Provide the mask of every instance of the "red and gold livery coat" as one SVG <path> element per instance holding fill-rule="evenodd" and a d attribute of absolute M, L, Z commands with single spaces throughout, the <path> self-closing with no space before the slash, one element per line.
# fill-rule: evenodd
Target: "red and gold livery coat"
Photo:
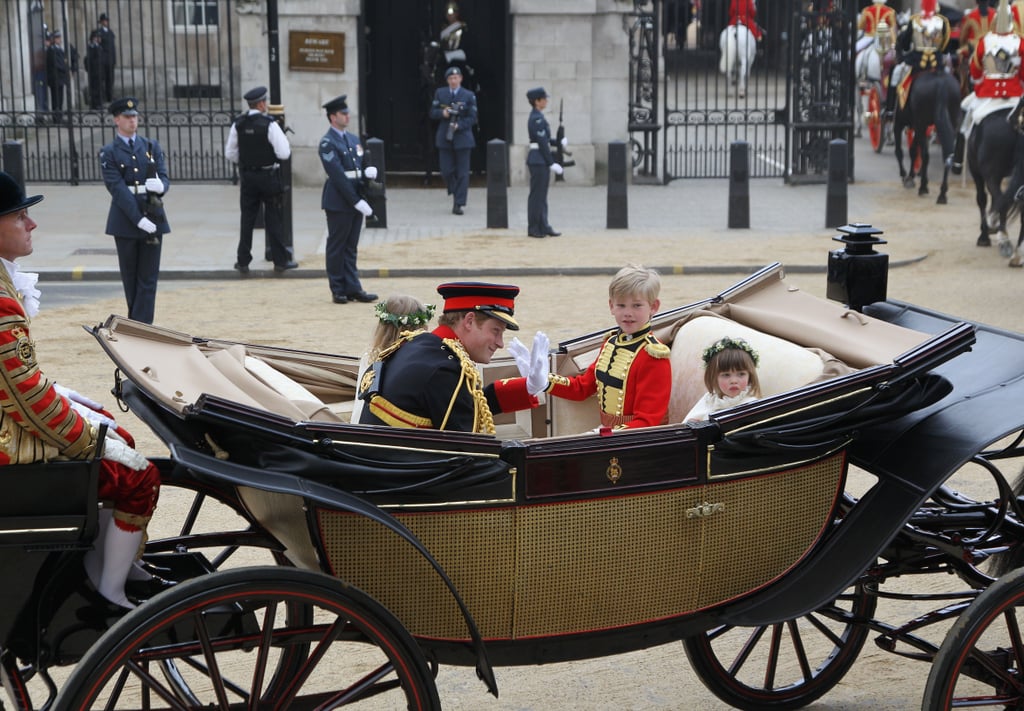
<path fill-rule="evenodd" d="M 973 52 L 982 38 L 993 28 L 995 20 L 995 9 L 989 8 L 983 17 L 978 7 L 964 14 L 961 20 L 959 32 L 959 44 L 958 53 L 965 59 L 969 56 L 973 57 Z"/>
<path fill-rule="evenodd" d="M 874 3 L 862 10 L 858 18 L 858 29 L 868 36 L 876 36 L 879 24 L 886 23 L 892 36 L 895 38 L 895 34 L 898 23 L 895 9 L 883 4 Z"/>
<path fill-rule="evenodd" d="M 729 13 L 729 25 L 733 25 L 742 24 L 748 28 L 756 40 L 760 40 L 762 36 L 761 30 L 757 23 L 757 12 L 754 0 L 730 0 Z"/>
<path fill-rule="evenodd" d="M 629 428 L 653 426 L 666 423 L 671 391 L 672 379 L 669 348 L 654 337 L 649 326 L 632 335 L 616 331 L 609 334 L 597 358 L 584 373 L 572 378 L 553 376 L 553 382 L 548 391 L 551 395 L 579 401 L 597 394 L 602 425 Z"/>

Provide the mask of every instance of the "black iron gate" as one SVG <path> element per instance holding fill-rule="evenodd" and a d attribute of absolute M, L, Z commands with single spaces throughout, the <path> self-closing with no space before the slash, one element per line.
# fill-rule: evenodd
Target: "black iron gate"
<path fill-rule="evenodd" d="M 635 0 L 630 30 L 630 90 L 629 129 L 636 180 L 666 182 L 680 178 L 728 177 L 730 144 L 741 141 L 751 145 L 750 177 L 782 177 L 791 182 L 824 181 L 826 177 L 829 141 L 843 137 L 850 147 L 851 176 L 854 84 L 852 43 L 857 9 L 855 0 L 775 0 L 759 3 L 757 20 L 761 35 L 746 84 L 722 72 L 720 38 L 729 21 L 729 1 L 697 2 L 690 0 Z"/>
<path fill-rule="evenodd" d="M 98 150 L 113 137 L 113 126 L 106 108 L 111 97 L 134 96 L 140 103 L 140 133 L 158 140 L 166 151 L 169 173 L 174 181 L 209 181 L 233 179 L 233 166 L 222 157 L 226 127 L 239 112 L 238 74 L 233 61 L 237 25 L 233 0 L 1 0 L 0 7 L 0 141 L 20 140 L 24 147 L 26 180 L 34 182 L 101 182 Z M 70 72 L 68 84 L 61 88 L 63 106 L 57 112 L 54 105 L 47 74 L 48 45 L 55 30 L 61 31 L 64 56 Z M 110 96 L 106 92 L 101 74 L 104 70 L 95 46 L 90 47 L 90 36 L 105 14 L 115 49 Z"/>

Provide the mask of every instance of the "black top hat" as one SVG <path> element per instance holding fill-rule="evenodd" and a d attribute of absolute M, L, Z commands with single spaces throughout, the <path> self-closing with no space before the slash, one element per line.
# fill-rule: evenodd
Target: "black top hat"
<path fill-rule="evenodd" d="M 257 103 L 268 98 L 268 89 L 264 86 L 260 86 L 252 89 L 244 94 L 244 98 L 248 103 L 253 104 Z"/>
<path fill-rule="evenodd" d="M 549 96 L 543 87 L 537 87 L 531 89 L 527 91 L 526 95 L 528 99 L 531 103 L 543 98 L 548 98 Z"/>
<path fill-rule="evenodd" d="M 519 330 L 519 326 L 514 317 L 514 298 L 519 292 L 519 286 L 474 282 L 451 282 L 438 286 L 437 291 L 445 299 L 443 312 L 447 313 L 457 311 L 473 311 L 482 312 L 505 323 L 510 330 Z"/>
<path fill-rule="evenodd" d="M 137 108 L 138 104 L 136 99 L 132 97 L 127 97 L 115 100 L 109 105 L 109 111 L 113 116 L 121 115 L 134 116 L 138 114 Z"/>
<path fill-rule="evenodd" d="M 9 214 L 31 206 L 43 200 L 43 195 L 26 197 L 23 188 L 8 173 L 0 171 L 0 216 Z"/>
<path fill-rule="evenodd" d="M 328 115 L 338 112 L 348 113 L 348 107 L 346 101 L 348 95 L 342 95 L 329 101 L 323 105 L 323 107 Z"/>
<path fill-rule="evenodd" d="M 445 74 L 445 78 L 454 75 L 462 75 L 461 69 L 457 66 L 451 66 L 446 69 Z"/>

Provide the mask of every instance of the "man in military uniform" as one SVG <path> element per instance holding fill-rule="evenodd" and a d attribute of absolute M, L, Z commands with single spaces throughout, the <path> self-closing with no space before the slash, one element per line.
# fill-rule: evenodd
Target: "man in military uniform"
<path fill-rule="evenodd" d="M 477 101 L 474 93 L 461 86 L 463 76 L 460 67 L 450 66 L 445 72 L 448 87 L 437 89 L 430 110 L 430 118 L 439 121 L 435 136 L 435 145 L 438 150 L 440 171 L 446 182 L 448 194 L 453 195 L 453 214 L 462 215 L 468 198 L 468 193 L 471 149 L 476 145 L 472 127 L 477 124 Z"/>
<path fill-rule="evenodd" d="M 856 52 L 861 52 L 872 44 L 880 28 L 884 28 L 884 32 L 888 33 L 891 38 L 890 46 L 895 43 L 897 22 L 895 10 L 887 5 L 887 0 L 873 0 L 872 4 L 862 10 L 858 16 L 858 29 L 862 34 L 856 45 Z"/>
<path fill-rule="evenodd" d="M 161 250 L 161 235 L 171 232 L 163 205 L 163 197 L 170 188 L 164 152 L 157 141 L 137 135 L 138 104 L 135 98 L 117 99 L 108 106 L 116 127 L 115 139 L 100 149 L 101 169 L 105 185 L 112 198 L 106 225 L 106 234 L 114 236 L 122 281 L 130 318 L 147 323 L 153 323 Z"/>
<path fill-rule="evenodd" d="M 266 234 L 275 272 L 281 272 L 298 267 L 292 256 L 284 235 L 283 208 L 284 185 L 279 161 L 290 159 L 290 146 L 279 123 L 267 114 L 268 92 L 267 87 L 259 86 L 246 93 L 244 97 L 249 107 L 249 111 L 234 121 L 229 132 L 224 151 L 228 160 L 239 165 L 240 185 L 240 235 L 234 267 L 242 276 L 250 272 L 252 236 L 261 203 L 264 207 Z"/>
<path fill-rule="evenodd" d="M 99 110 L 102 104 L 103 78 L 103 54 L 99 30 L 93 30 L 90 34 L 85 57 L 85 68 L 88 78 L 88 86 L 89 108 L 93 110 Z"/>
<path fill-rule="evenodd" d="M 48 379 L 36 359 L 35 343 L 30 330 L 31 320 L 39 311 L 38 275 L 21 271 L 16 261 L 33 253 L 32 233 L 36 226 L 27 209 L 44 199 L 41 195 L 26 197 L 20 185 L 6 173 L 0 172 L 0 375 L 0 471 L 5 465 L 64 460 L 88 460 L 100 455 L 99 499 L 114 501 L 113 509 L 105 508 L 100 516 L 100 531 L 95 548 L 86 555 L 85 568 L 98 593 L 119 608 L 132 608 L 124 590 L 143 538 L 145 528 L 155 507 L 160 480 L 159 470 L 131 446 L 131 438 L 98 403 Z M 140 582 L 152 576 L 138 568 L 133 576 Z M 99 441 L 99 427 L 104 424 L 108 427 L 106 439 Z"/>
<path fill-rule="evenodd" d="M 112 101 L 114 78 L 114 69 L 116 62 L 116 44 L 114 31 L 110 30 L 108 14 L 104 12 L 99 17 L 98 29 L 101 48 L 101 73 L 103 98 L 108 102 Z"/>
<path fill-rule="evenodd" d="M 364 291 L 359 278 L 357 266 L 358 244 L 364 217 L 372 217 L 373 211 L 361 193 L 364 179 L 375 180 L 378 172 L 374 166 L 363 168 L 364 152 L 358 137 L 346 131 L 349 121 L 349 110 L 347 106 L 347 95 L 343 95 L 323 104 L 331 128 L 320 141 L 318 152 L 327 177 L 323 189 L 321 206 L 326 214 L 328 233 L 326 248 L 326 266 L 333 303 L 344 304 L 350 301 L 375 302 L 378 295 Z"/>
<path fill-rule="evenodd" d="M 961 19 L 959 31 L 959 46 L 957 52 L 960 62 L 967 64 L 971 62 L 976 47 L 981 38 L 991 30 L 995 16 L 995 10 L 990 5 L 989 0 L 977 0 L 977 7 L 964 14 Z"/>
<path fill-rule="evenodd" d="M 550 183 L 550 171 L 558 175 L 563 174 L 563 166 L 556 162 L 551 151 L 554 139 L 547 121 L 542 112 L 546 107 L 549 96 L 543 87 L 535 87 L 526 93 L 532 108 L 528 118 L 529 149 L 526 161 L 530 176 L 530 187 L 528 197 L 528 236 L 538 238 L 561 235 L 549 224 L 547 196 Z"/>
<path fill-rule="evenodd" d="M 60 30 L 55 30 L 51 35 L 49 45 L 46 50 L 46 66 L 47 82 L 50 93 L 50 106 L 53 111 L 54 121 L 60 121 L 65 93 L 69 84 L 69 68 L 68 59 L 62 43 L 62 34 Z"/>
<path fill-rule="evenodd" d="M 514 315 L 514 299 L 520 290 L 516 286 L 470 282 L 440 284 L 438 291 L 444 299 L 444 312 L 433 332 L 409 332 L 380 354 L 359 385 L 359 396 L 366 401 L 359 423 L 411 428 L 426 428 L 494 434 L 493 414 L 527 409 L 539 405 L 537 395 L 551 387 L 546 337 L 539 333 L 535 339 L 531 370 L 527 376 L 497 381 L 484 387 L 476 363 L 489 363 L 496 351 L 504 346 L 503 337 L 506 329 L 519 330 Z"/>
<path fill-rule="evenodd" d="M 924 71 L 945 71 L 941 55 L 948 45 L 951 31 L 948 19 L 937 10 L 937 0 L 922 0 L 920 13 L 912 15 L 905 29 L 900 33 L 897 43 L 897 50 L 902 53 L 902 61 L 893 68 L 886 97 L 886 108 L 889 113 L 895 112 L 897 95 L 905 93 L 909 90 L 909 84 L 904 86 L 906 77 L 915 75 Z"/>

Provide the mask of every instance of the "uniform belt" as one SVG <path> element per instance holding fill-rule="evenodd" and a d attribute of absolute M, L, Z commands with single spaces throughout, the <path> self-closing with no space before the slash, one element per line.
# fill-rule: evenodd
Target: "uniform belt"
<path fill-rule="evenodd" d="M 147 188 L 143 185 L 127 185 L 127 189 L 137 195 L 143 195 L 147 194 Z"/>
<path fill-rule="evenodd" d="M 535 142 L 531 142 L 530 144 L 529 142 L 529 148 L 534 150 L 539 149 L 539 144 Z"/>
<path fill-rule="evenodd" d="M 262 166 L 245 166 L 241 167 L 242 171 L 250 172 L 261 171 L 267 171 L 274 170 L 280 167 L 281 164 L 275 163 L 270 165 Z"/>
<path fill-rule="evenodd" d="M 350 170 L 344 172 L 345 177 L 352 179 L 358 179 L 362 177 L 362 171 L 358 170 Z"/>

